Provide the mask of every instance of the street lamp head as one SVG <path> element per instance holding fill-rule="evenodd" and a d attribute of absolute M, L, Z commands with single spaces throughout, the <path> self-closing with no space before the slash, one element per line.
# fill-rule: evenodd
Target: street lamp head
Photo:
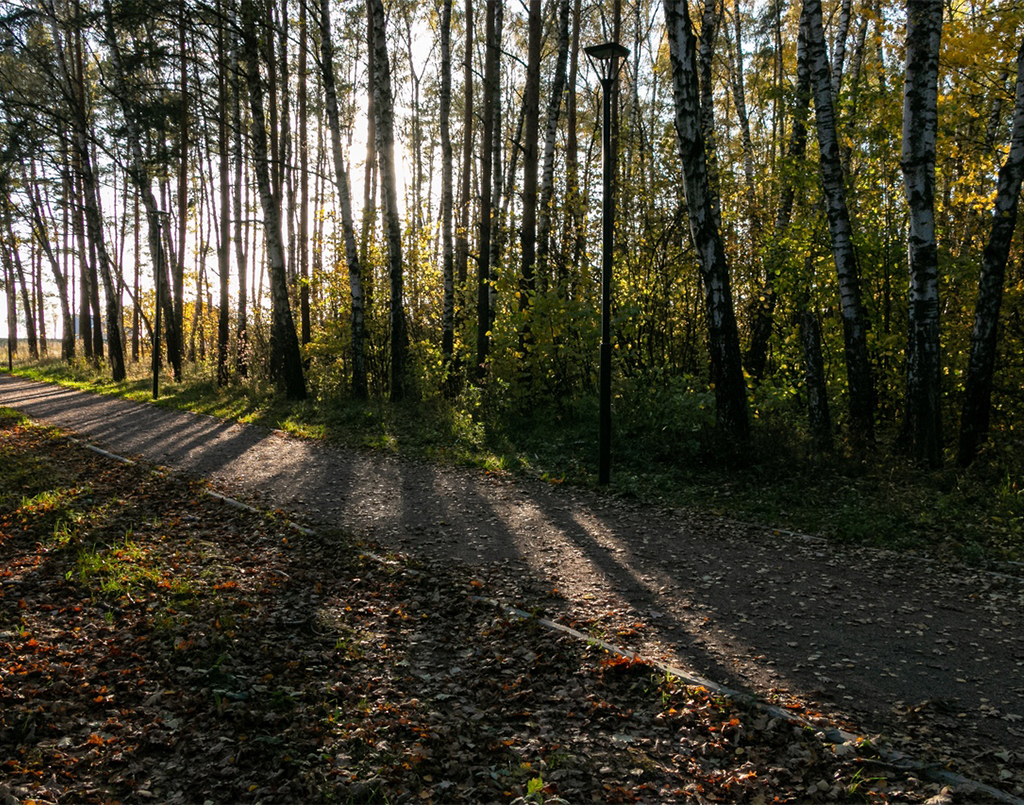
<path fill-rule="evenodd" d="M 605 43 L 586 47 L 585 52 L 589 59 L 593 68 L 603 83 L 616 81 L 623 59 L 631 53 L 627 47 L 615 42 L 607 42 Z"/>

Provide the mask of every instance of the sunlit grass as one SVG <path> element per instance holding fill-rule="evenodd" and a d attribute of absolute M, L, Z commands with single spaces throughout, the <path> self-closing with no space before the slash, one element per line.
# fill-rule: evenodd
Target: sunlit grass
<path fill-rule="evenodd" d="M 74 574 L 83 585 L 97 585 L 103 594 L 119 598 L 135 591 L 152 588 L 166 582 L 162 573 L 148 561 L 148 553 L 138 543 L 126 538 L 111 546 L 94 545 L 81 548 L 78 552 Z"/>

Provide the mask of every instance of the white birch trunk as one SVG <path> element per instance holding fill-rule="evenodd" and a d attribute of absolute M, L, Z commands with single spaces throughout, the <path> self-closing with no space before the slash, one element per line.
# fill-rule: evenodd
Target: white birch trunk
<path fill-rule="evenodd" d="M 937 128 L 938 68 L 942 23 L 942 4 L 933 0 L 907 0 L 906 55 L 901 163 L 909 212 L 908 259 L 910 279 L 908 349 L 904 434 L 916 459 L 932 467 L 940 465 L 942 460 L 941 367 L 939 321 L 938 260 L 934 213 Z"/>

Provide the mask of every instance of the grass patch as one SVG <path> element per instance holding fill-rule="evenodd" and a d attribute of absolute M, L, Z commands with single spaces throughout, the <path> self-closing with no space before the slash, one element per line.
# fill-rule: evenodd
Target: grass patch
<path fill-rule="evenodd" d="M 67 572 L 70 578 L 73 572 L 80 583 L 88 587 L 97 587 L 102 594 L 116 598 L 130 597 L 133 593 L 169 584 L 164 575 L 152 562 L 148 551 L 127 537 L 121 542 L 110 546 L 96 545 L 80 548 L 77 555 L 75 570 Z"/>

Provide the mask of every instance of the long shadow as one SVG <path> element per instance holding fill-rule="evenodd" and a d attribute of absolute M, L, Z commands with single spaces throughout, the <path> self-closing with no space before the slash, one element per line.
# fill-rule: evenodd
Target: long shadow
<path fill-rule="evenodd" d="M 58 388 L 19 379 L 0 377 L 0 403 L 16 408 L 36 419 L 50 421 L 81 434 L 101 446 L 123 454 L 144 456 L 155 463 L 179 464 L 185 469 L 207 472 L 215 471 L 240 457 L 271 435 L 271 430 L 255 426 L 240 427 L 214 418 L 73 390 Z M 189 455 L 201 448 L 204 452 L 200 460 Z"/>
<path fill-rule="evenodd" d="M 0 378 L 0 401 L 36 417 L 74 424 L 76 410 L 115 452 L 122 440 L 151 449 L 185 438 L 175 451 L 148 458 L 202 474 L 221 475 L 234 489 L 248 490 L 324 525 L 339 527 L 427 558 L 459 558 L 471 564 L 502 560 L 516 563 L 544 582 L 558 576 L 540 560 L 538 534 L 548 528 L 552 540 L 585 561 L 604 585 L 622 595 L 649 624 L 680 646 L 684 663 L 717 680 L 739 687 L 772 683 L 771 671 L 808 694 L 837 699 L 842 706 L 864 705 L 881 717 L 899 700 L 912 704 L 941 697 L 977 711 L 983 696 L 1008 713 L 1018 714 L 1019 694 L 1013 688 L 1024 647 L 1019 614 L 996 606 L 999 590 L 980 589 L 976 578 L 924 568 L 913 560 L 778 539 L 716 519 L 667 517 L 645 510 L 627 514 L 587 493 L 573 493 L 526 481 L 509 484 L 472 472 L 293 441 L 281 444 L 277 435 L 257 427 L 191 423 L 181 427 L 182 415 L 172 412 Z M 103 421 L 100 405 L 119 411 L 118 419 Z M 528 505 L 537 509 L 530 517 L 517 516 L 515 506 Z M 999 723 L 991 719 L 980 726 L 994 732 Z M 1010 596 L 1021 584 L 1008 582 Z M 75 411 L 66 412 L 73 393 Z"/>

